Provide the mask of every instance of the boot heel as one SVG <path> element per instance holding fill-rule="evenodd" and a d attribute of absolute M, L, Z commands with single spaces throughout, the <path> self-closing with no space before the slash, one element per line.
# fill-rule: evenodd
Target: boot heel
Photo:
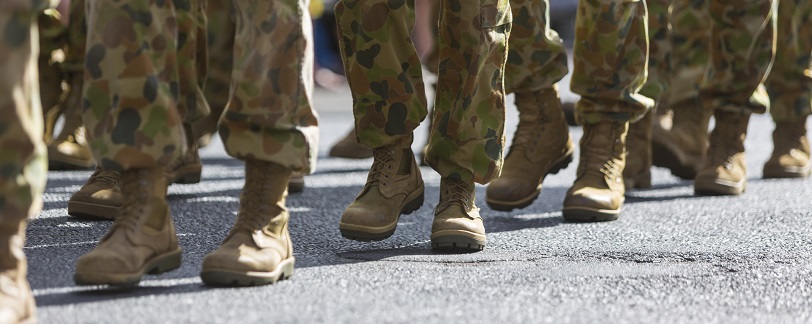
<path fill-rule="evenodd" d="M 403 210 L 402 208 L 401 214 L 406 215 L 408 215 L 412 213 L 418 209 L 423 206 L 424 200 L 424 193 L 421 193 L 419 196 L 404 206 Z"/>
<path fill-rule="evenodd" d="M 573 160 L 573 154 L 571 151 L 565 158 L 553 166 L 548 174 L 556 174 L 562 170 L 569 166 L 569 165 Z"/>
<path fill-rule="evenodd" d="M 181 264 L 182 254 L 180 250 L 178 250 L 167 255 L 163 256 L 156 260 L 152 268 L 147 273 L 153 275 L 159 274 L 173 270 L 179 268 Z"/>

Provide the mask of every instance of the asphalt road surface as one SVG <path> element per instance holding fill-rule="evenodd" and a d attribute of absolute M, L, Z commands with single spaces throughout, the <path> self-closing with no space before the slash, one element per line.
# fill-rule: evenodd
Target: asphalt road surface
<path fill-rule="evenodd" d="M 395 235 L 383 242 L 363 243 L 342 239 L 337 226 L 342 211 L 362 188 L 371 159 L 355 161 L 327 157 L 328 148 L 352 126 L 349 94 L 317 92 L 315 105 L 321 116 L 322 137 L 317 173 L 306 177 L 306 191 L 288 197 L 297 271 L 290 280 L 256 288 L 214 288 L 203 285 L 198 276 L 203 256 L 217 247 L 234 221 L 244 174 L 242 163 L 227 156 L 218 140 L 201 150 L 204 166 L 202 183 L 171 186 L 169 200 L 183 251 L 183 267 L 159 276 L 147 276 L 137 289 L 125 290 L 75 286 L 72 279 L 76 259 L 93 248 L 112 223 L 77 219 L 67 216 L 67 200 L 90 175 L 90 171 L 50 172 L 43 213 L 30 223 L 25 251 L 31 264 L 29 276 L 36 298 L 41 323 L 245 323 L 332 322 L 355 323 L 407 322 L 426 323 L 493 322 L 812 322 L 812 180 L 762 180 L 760 172 L 772 149 L 771 139 L 772 123 L 768 116 L 753 117 L 747 142 L 749 182 L 746 193 L 739 197 L 695 197 L 691 181 L 681 181 L 662 168 L 653 168 L 653 189 L 629 192 L 620 220 L 603 223 L 564 223 L 560 211 L 565 192 L 575 178 L 576 163 L 546 179 L 540 198 L 524 210 L 497 213 L 484 205 L 485 186 L 476 186 L 489 243 L 483 252 L 464 254 L 440 254 L 430 251 L 429 238 L 433 210 L 439 195 L 439 178 L 430 168 L 421 168 L 426 185 L 426 203 L 414 214 L 402 217 Z M 516 125 L 515 109 L 509 108 L 507 125 L 509 139 Z M 417 129 L 415 150 L 426 141 L 426 128 Z M 582 135 L 579 127 L 570 128 L 576 140 Z"/>

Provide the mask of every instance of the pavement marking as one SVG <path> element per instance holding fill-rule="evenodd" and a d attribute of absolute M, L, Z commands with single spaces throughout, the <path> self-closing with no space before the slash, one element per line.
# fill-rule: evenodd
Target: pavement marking
<path fill-rule="evenodd" d="M 241 200 L 240 199 L 236 197 L 218 196 L 216 197 L 207 197 L 193 198 L 185 200 L 187 202 L 238 202 Z"/>
<path fill-rule="evenodd" d="M 81 245 L 94 244 L 99 242 L 99 240 L 94 240 L 92 241 L 88 241 L 68 243 L 50 244 L 44 244 L 40 245 L 28 246 L 24 247 L 24 249 L 33 249 L 53 247 L 72 246 Z M 177 236 L 180 237 L 189 236 L 193 236 L 198 235 L 193 233 L 178 233 Z"/>
<path fill-rule="evenodd" d="M 81 292 L 104 291 L 111 290 L 106 286 L 83 287 L 81 286 L 72 286 L 70 287 L 61 287 L 37 289 L 33 289 L 33 293 L 34 297 L 58 294 L 64 294 L 76 292 Z M 202 284 L 200 277 L 190 277 L 188 278 L 168 279 L 164 279 L 142 280 L 138 286 L 141 287 L 168 287 L 195 284 Z"/>

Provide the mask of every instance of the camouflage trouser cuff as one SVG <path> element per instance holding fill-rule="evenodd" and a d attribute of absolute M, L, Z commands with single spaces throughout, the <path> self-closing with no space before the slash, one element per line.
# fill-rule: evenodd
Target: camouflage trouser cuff
<path fill-rule="evenodd" d="M 808 95 L 783 95 L 776 98 L 771 98 L 770 114 L 775 122 L 792 122 L 804 120 L 810 115 L 812 115 L 812 98 Z"/>
<path fill-rule="evenodd" d="M 641 101 L 641 105 L 633 105 L 626 102 L 608 100 L 599 102 L 594 100 L 583 98 L 577 102 L 575 109 L 576 113 L 576 119 L 579 124 L 594 124 L 607 121 L 618 122 L 633 122 L 641 118 L 648 110 L 653 102 L 647 103 Z"/>
<path fill-rule="evenodd" d="M 707 96 L 709 95 L 701 95 L 703 108 L 715 111 L 723 111 L 732 113 L 751 114 L 763 114 L 770 110 L 770 101 L 766 91 L 758 90 L 751 97 L 746 100 L 742 100 L 733 96 L 725 95 Z"/>

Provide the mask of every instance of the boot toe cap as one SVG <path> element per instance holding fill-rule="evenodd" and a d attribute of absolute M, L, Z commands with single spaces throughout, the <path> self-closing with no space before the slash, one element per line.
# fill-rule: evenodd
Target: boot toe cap
<path fill-rule="evenodd" d="M 578 190 L 567 195 L 563 204 L 565 208 L 578 208 L 598 210 L 619 210 L 621 207 L 624 199 L 622 195 L 610 190 L 605 190 L 585 188 L 584 189 Z"/>
<path fill-rule="evenodd" d="M 524 199 L 532 195 L 537 194 L 539 190 L 539 186 L 533 183 L 526 182 L 512 181 L 506 179 L 499 180 L 503 178 L 497 178 L 487 187 L 486 196 L 488 200 L 511 201 L 515 201 Z"/>

